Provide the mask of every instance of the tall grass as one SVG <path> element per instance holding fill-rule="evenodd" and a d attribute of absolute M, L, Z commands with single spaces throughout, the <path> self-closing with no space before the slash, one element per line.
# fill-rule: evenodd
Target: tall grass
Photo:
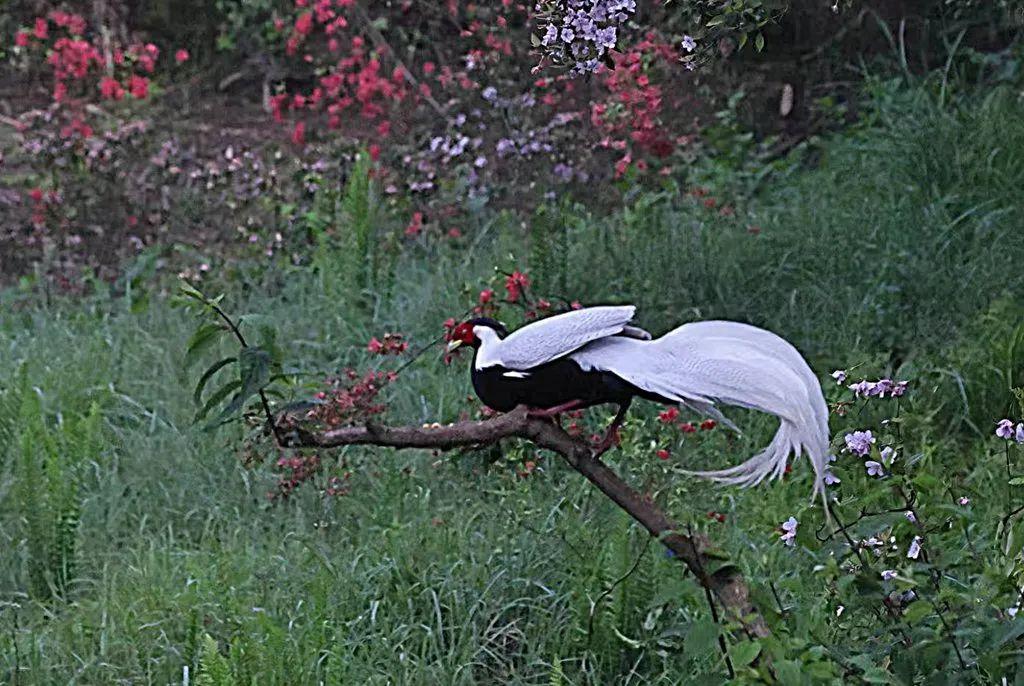
<path fill-rule="evenodd" d="M 526 480 L 476 454 L 437 462 L 428 456 L 348 448 L 337 457 L 353 468 L 351 495 L 325 499 L 309 487 L 281 505 L 269 505 L 270 466 L 247 469 L 237 460 L 239 429 L 230 425 L 215 435 L 197 431 L 182 353 L 193 322 L 156 296 L 143 309 L 115 295 L 46 306 L 9 291 L 0 314 L 0 638 L 0 683 L 181 683 L 185 668 L 200 683 L 300 684 L 688 683 L 722 674 L 722 665 L 678 640 L 708 620 L 702 597 L 637 529 L 557 463 L 541 460 L 543 474 Z M 868 359 L 919 373 L 936 446 L 988 421 L 1010 401 L 1009 386 L 1020 383 L 1020 329 L 1010 323 L 1024 304 L 1020 203 L 1024 122 L 1017 95 L 1004 90 L 962 106 L 938 106 L 930 96 L 905 98 L 886 90 L 873 118 L 859 130 L 824 144 L 821 168 L 795 173 L 745 204 L 743 220 L 724 218 L 670 192 L 643 195 L 616 215 L 598 217 L 571 203 L 542 211 L 527 234 L 506 216 L 483 218 L 467 246 L 414 244 L 387 267 L 325 296 L 324 275 L 349 263 L 345 254 L 324 246 L 316 273 L 283 268 L 254 275 L 229 294 L 230 308 L 272 321 L 291 364 L 325 374 L 350 364 L 369 364 L 362 349 L 371 335 L 398 329 L 420 343 L 434 338 L 444 318 L 459 313 L 510 253 L 535 275 L 539 289 L 588 302 L 636 302 L 641 323 L 657 331 L 704 316 L 740 319 L 773 328 L 809 354 L 818 372 Z M 729 513 L 736 525 L 715 531 L 728 549 L 747 553 L 752 573 L 774 574 L 787 597 L 808 597 L 809 616 L 792 631 L 803 633 L 824 610 L 800 584 L 800 563 L 779 557 L 767 523 L 806 496 L 805 485 L 785 483 L 749 493 L 692 486 L 682 521 L 700 520 L 707 508 Z M 412 421 L 448 420 L 467 407 L 467 374 L 428 356 L 405 372 L 393 400 L 394 415 Z M 355 195 L 345 202 L 359 256 L 371 249 L 366 209 Z M 383 272 L 392 275 L 369 308 L 349 306 L 348 293 L 367 293 Z M 523 448 L 507 446 L 505 455 L 523 460 Z M 962 467 L 978 454 L 952 456 Z"/>

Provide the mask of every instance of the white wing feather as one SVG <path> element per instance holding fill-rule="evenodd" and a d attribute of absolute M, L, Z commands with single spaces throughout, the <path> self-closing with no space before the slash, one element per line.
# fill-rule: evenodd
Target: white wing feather
<path fill-rule="evenodd" d="M 635 306 L 597 306 L 572 311 L 535 321 L 518 329 L 499 342 L 481 347 L 477 357 L 477 367 L 481 369 L 498 364 L 511 370 L 527 370 L 564 356 L 586 344 L 622 332 L 635 313 Z"/>
<path fill-rule="evenodd" d="M 815 471 L 815 493 L 823 492 L 828 448 L 828 411 L 819 381 L 798 351 L 782 338 L 765 330 L 736 322 L 710 321 L 687 324 L 655 340 L 648 342 L 619 337 L 602 339 L 588 345 L 570 356 L 586 370 L 599 369 L 612 372 L 640 388 L 721 417 L 713 405 L 717 402 L 754 409 L 778 416 L 782 420 L 777 434 L 766 449 L 740 465 L 718 471 L 693 473 L 717 481 L 748 486 L 783 475 L 789 454 L 808 454 Z"/>

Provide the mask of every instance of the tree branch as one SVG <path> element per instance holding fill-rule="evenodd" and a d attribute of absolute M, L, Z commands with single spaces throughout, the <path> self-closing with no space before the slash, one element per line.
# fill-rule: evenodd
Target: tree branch
<path fill-rule="evenodd" d="M 493 443 L 504 438 L 521 438 L 561 455 L 571 467 L 581 474 L 647 530 L 687 566 L 701 585 L 716 596 L 731 620 L 738 622 L 750 637 L 767 637 L 769 631 L 764 619 L 751 602 L 748 587 L 739 569 L 714 551 L 709 539 L 701 533 L 681 534 L 678 526 L 655 504 L 632 488 L 598 458 L 584 439 L 572 437 L 553 421 L 529 416 L 524 406 L 486 421 L 463 421 L 445 426 L 391 427 L 369 422 L 365 425 L 318 430 L 306 428 L 299 418 L 287 415 L 279 417 L 276 426 L 280 444 L 289 448 L 334 448 L 349 445 L 374 445 L 399 449 L 410 448 L 442 450 Z"/>

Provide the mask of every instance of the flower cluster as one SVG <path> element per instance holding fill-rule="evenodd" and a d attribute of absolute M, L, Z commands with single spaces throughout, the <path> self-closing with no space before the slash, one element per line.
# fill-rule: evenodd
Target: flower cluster
<path fill-rule="evenodd" d="M 995 431 L 996 436 L 1005 440 L 1014 440 L 1020 444 L 1024 444 L 1024 422 L 1018 422 L 1015 426 L 1012 420 L 1004 418 L 998 422 Z"/>
<path fill-rule="evenodd" d="M 397 378 L 393 372 L 368 372 L 362 375 L 352 370 L 348 370 L 343 379 L 329 379 L 330 389 L 317 394 L 318 405 L 307 413 L 307 418 L 330 427 L 349 425 L 383 412 L 386 406 L 379 401 L 379 395 L 385 386 Z"/>
<path fill-rule="evenodd" d="M 275 490 L 267 494 L 270 501 L 287 499 L 290 495 L 304 483 L 315 477 L 321 470 L 322 465 L 319 456 L 315 453 L 306 455 L 296 454 L 289 457 L 281 457 L 276 461 L 275 466 L 281 473 L 278 478 Z"/>
<path fill-rule="evenodd" d="M 381 340 L 373 336 L 367 346 L 367 349 L 370 353 L 383 356 L 390 355 L 399 355 L 405 352 L 409 346 L 408 342 L 404 341 L 402 334 L 390 333 L 385 333 Z"/>
<path fill-rule="evenodd" d="M 875 381 L 862 380 L 848 386 L 857 398 L 864 397 L 864 398 L 873 397 L 883 398 L 887 395 L 892 398 L 897 398 L 903 396 L 907 389 L 909 382 L 905 381 L 894 382 L 893 380 L 886 378 Z M 837 383 L 842 383 L 837 375 L 841 375 L 845 380 L 845 373 L 840 370 L 833 373 L 833 378 L 837 379 Z"/>
<path fill-rule="evenodd" d="M 569 67 L 573 74 L 591 73 L 598 70 L 609 51 L 615 48 L 621 27 L 636 10 L 636 0 L 575 0 L 559 1 L 543 0 L 534 8 L 544 35 L 534 38 L 533 42 L 547 59 L 555 64 Z"/>

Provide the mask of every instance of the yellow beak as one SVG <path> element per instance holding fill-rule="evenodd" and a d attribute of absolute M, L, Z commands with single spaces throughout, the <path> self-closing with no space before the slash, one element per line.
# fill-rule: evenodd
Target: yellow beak
<path fill-rule="evenodd" d="M 446 348 L 449 353 L 454 351 L 464 344 L 460 339 L 456 339 L 451 341 L 447 344 L 447 348 Z"/>

